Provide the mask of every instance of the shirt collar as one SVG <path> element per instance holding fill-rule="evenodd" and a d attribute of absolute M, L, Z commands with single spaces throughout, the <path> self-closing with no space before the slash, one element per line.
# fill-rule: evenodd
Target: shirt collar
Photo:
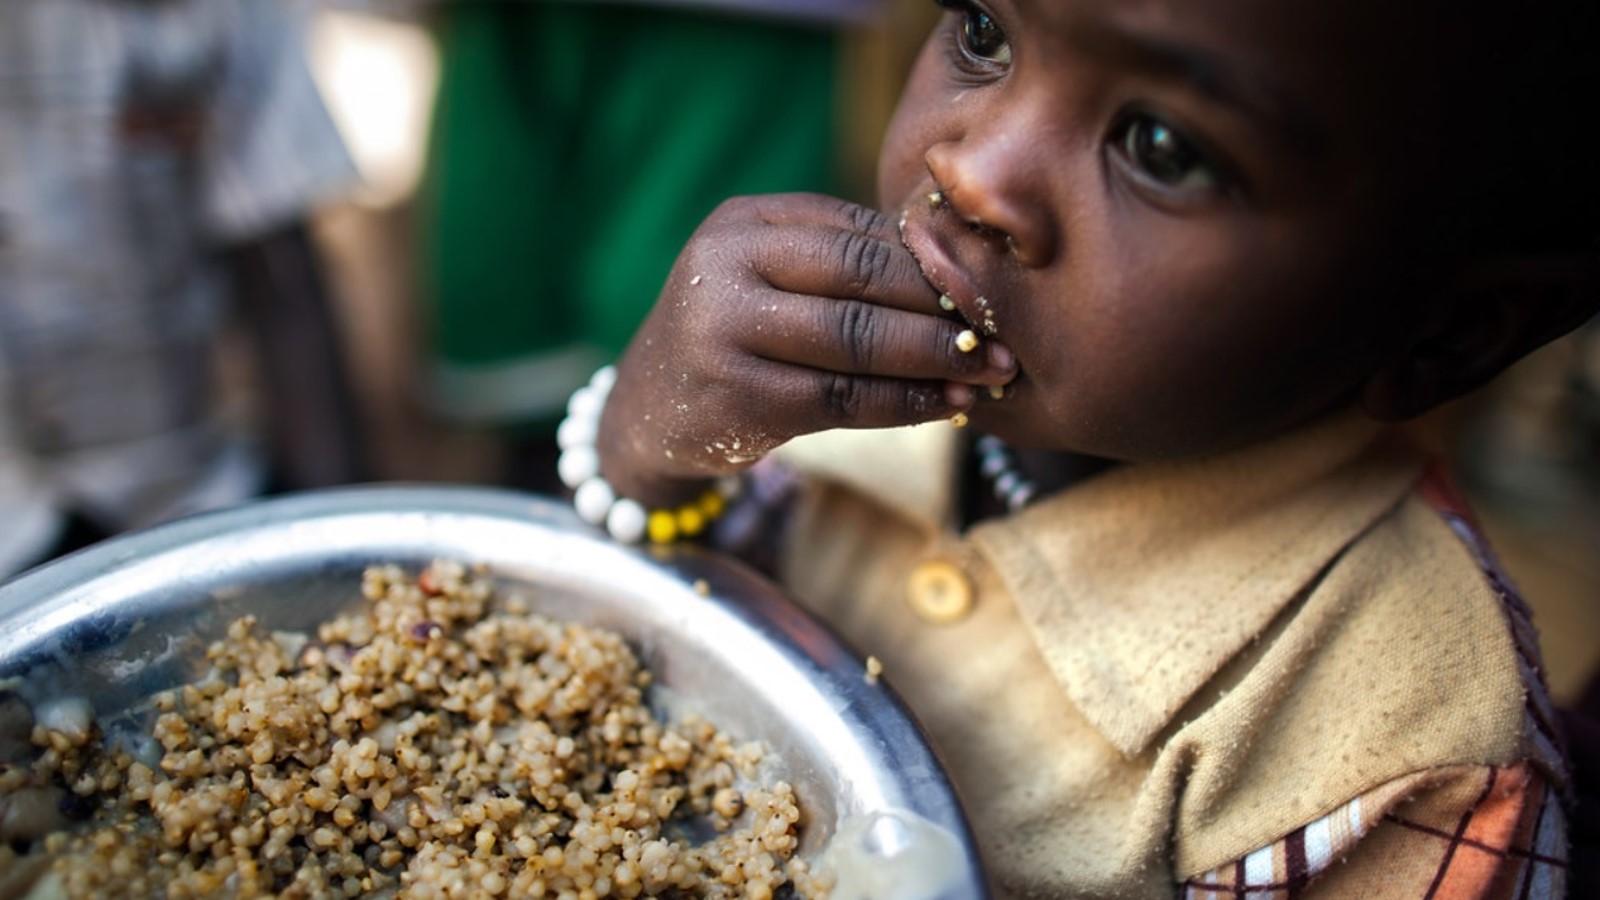
<path fill-rule="evenodd" d="M 1421 473 L 1421 457 L 1393 431 L 1354 414 L 1334 418 L 1267 443 L 1200 461 L 1126 466 L 1107 473 L 1011 517 L 980 525 L 970 536 L 1012 594 L 1061 686 L 1094 726 L 1126 755 L 1138 755 L 1192 697 L 1319 576 L 1344 549 L 1405 495 Z"/>
<path fill-rule="evenodd" d="M 968 537 L 1012 596 L 1063 691 L 1105 737 L 1129 757 L 1142 752 L 1198 690 L 1251 641 L 1359 535 L 1401 500 L 1421 474 L 1422 458 L 1397 432 L 1350 412 L 1268 442 L 1204 460 L 1123 466 L 1035 504 L 1017 515 L 980 524 Z M 944 423 L 886 432 L 835 432 L 824 442 L 795 445 L 788 457 L 813 472 L 849 485 L 932 532 L 953 522 L 954 479 L 928 479 L 928 471 L 952 471 L 959 460 L 955 431 Z"/>

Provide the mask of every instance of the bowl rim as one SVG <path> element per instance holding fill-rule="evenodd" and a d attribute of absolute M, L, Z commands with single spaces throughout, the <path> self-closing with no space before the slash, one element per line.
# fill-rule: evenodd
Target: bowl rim
<path fill-rule="evenodd" d="M 957 791 L 925 730 L 886 680 L 866 677 L 866 660 L 779 586 L 740 561 L 693 544 L 665 547 L 621 545 L 578 518 L 567 503 L 544 495 L 479 485 L 381 483 L 322 489 L 276 496 L 124 533 L 0 581 L 0 674 L 16 674 L 61 651 L 50 642 L 72 624 L 103 609 L 103 598 L 125 578 L 141 583 L 159 575 L 162 563 L 246 537 L 280 536 L 313 523 L 331 527 L 363 520 L 393 521 L 400 528 L 414 528 L 418 547 L 441 522 L 470 521 L 569 537 L 610 564 L 629 567 L 682 588 L 672 602 L 689 604 L 693 615 L 715 615 L 756 633 L 819 692 L 849 732 L 866 773 L 867 806 L 931 821 L 954 838 L 965 863 L 961 885 L 940 897 L 986 897 L 982 863 Z"/>

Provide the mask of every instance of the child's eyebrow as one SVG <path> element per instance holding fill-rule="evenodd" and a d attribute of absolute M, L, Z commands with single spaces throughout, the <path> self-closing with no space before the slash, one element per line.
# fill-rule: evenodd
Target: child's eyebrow
<path fill-rule="evenodd" d="M 1218 55 L 1201 48 L 1133 32 L 1108 22 L 1096 22 L 1074 29 L 1074 42 L 1084 51 L 1117 64 L 1149 71 L 1164 77 L 1181 80 L 1215 100 L 1238 109 L 1270 130 L 1279 133 L 1293 144 L 1308 152 L 1313 152 L 1323 145 L 1325 130 L 1304 106 L 1260 73 L 1243 71 Z"/>

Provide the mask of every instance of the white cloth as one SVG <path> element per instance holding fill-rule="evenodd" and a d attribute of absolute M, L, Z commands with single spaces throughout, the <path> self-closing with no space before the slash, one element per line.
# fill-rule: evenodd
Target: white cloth
<path fill-rule="evenodd" d="M 0 517 L 27 526 L 0 528 L 0 578 L 49 544 L 58 517 L 73 509 L 111 530 L 134 527 L 244 499 L 258 490 L 262 474 L 241 424 L 224 414 L 217 391 L 216 352 L 228 292 L 214 261 L 219 249 L 303 217 L 310 203 L 350 184 L 356 174 L 303 60 L 301 22 L 293 6 L 275 0 L 6 0 L 0 18 Z"/>

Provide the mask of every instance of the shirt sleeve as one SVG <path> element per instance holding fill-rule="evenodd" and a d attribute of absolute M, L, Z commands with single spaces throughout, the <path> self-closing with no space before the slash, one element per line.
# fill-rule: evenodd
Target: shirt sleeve
<path fill-rule="evenodd" d="M 328 199 L 357 182 L 357 172 L 311 75 L 305 51 L 305 20 L 297 5 L 279 0 L 226 0 L 217 6 L 221 61 L 220 76 L 208 102 L 207 131 L 201 153 L 200 180 L 201 214 L 211 236 L 220 243 L 246 240 L 304 217 L 316 202 Z"/>
<path fill-rule="evenodd" d="M 1503 898 L 1558 900 L 1566 896 L 1568 849 L 1566 820 L 1560 798 L 1543 775 L 1530 763 L 1507 766 L 1460 766 L 1414 775 L 1379 787 L 1245 857 L 1183 881 L 1184 900 L 1245 897 L 1255 900 L 1286 900 L 1290 898 L 1428 898 L 1435 900 L 1497 900 Z"/>

